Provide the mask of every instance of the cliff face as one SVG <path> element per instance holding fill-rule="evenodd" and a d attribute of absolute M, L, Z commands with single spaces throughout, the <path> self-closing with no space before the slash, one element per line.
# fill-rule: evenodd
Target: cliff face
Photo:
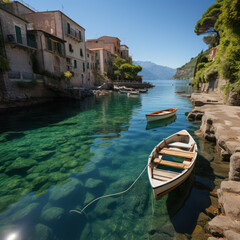
<path fill-rule="evenodd" d="M 194 58 L 193 58 L 187 63 L 181 67 L 179 68 L 177 68 L 177 72 L 176 73 L 172 78 L 174 80 L 178 80 L 193 79 L 195 66 L 196 65 L 197 57 L 196 57 Z"/>

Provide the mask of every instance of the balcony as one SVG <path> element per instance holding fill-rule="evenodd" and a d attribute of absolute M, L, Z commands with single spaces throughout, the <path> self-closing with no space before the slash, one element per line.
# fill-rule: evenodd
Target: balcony
<path fill-rule="evenodd" d="M 71 28 L 69 29 L 67 29 L 66 34 L 67 36 L 79 42 L 82 42 L 83 41 L 82 38 L 81 34 L 73 29 Z"/>
<path fill-rule="evenodd" d="M 37 42 L 35 40 L 33 35 L 23 35 L 9 34 L 8 36 L 7 34 L 7 39 L 9 43 L 17 45 L 21 47 L 33 48 L 36 49 L 37 47 Z"/>

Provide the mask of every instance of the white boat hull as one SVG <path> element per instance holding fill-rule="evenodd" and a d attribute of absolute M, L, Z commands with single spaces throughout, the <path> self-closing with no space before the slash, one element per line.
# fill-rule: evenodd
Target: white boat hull
<path fill-rule="evenodd" d="M 195 164 L 193 164 L 190 169 L 189 169 L 182 175 L 172 181 L 169 182 L 161 186 L 154 188 L 153 189 L 155 199 L 157 199 L 157 200 L 161 198 L 169 192 L 171 191 L 180 185 L 185 181 L 186 181 L 192 172 L 193 169 Z"/>
<path fill-rule="evenodd" d="M 194 167 L 197 155 L 197 147 L 195 142 L 191 136 L 185 129 L 179 132 L 170 136 L 164 140 L 159 143 L 152 151 L 149 157 L 148 162 L 148 175 L 149 181 L 153 189 L 154 197 L 158 200 L 166 194 L 174 189 L 184 182 L 190 175 Z M 184 158 L 183 163 L 179 163 L 163 160 L 164 154 L 168 155 L 174 152 L 173 156 L 178 156 Z M 163 164 L 167 166 L 180 167 L 181 171 L 168 170 L 160 168 L 161 169 L 157 168 L 158 164 Z M 159 163 L 156 163 L 155 160 L 157 160 L 160 159 Z M 183 138 L 188 142 L 181 141 Z M 186 152 L 186 148 L 192 149 L 189 151 L 188 149 Z"/>
<path fill-rule="evenodd" d="M 168 114 L 160 115 L 148 115 L 146 116 L 147 118 L 148 123 L 150 121 L 154 121 L 162 119 L 165 119 L 170 117 L 176 114 L 176 110 L 175 112 L 172 112 Z"/>

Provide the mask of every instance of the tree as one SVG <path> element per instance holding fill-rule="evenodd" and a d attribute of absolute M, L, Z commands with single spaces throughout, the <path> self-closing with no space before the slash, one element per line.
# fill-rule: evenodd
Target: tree
<path fill-rule="evenodd" d="M 202 16 L 202 17 L 196 24 L 194 32 L 198 35 L 205 34 L 215 35 L 216 37 L 217 43 L 216 43 L 218 46 L 220 38 L 219 31 L 217 24 L 216 24 L 220 14 L 221 14 L 221 9 L 223 1 L 224 0 L 217 0 L 217 2 L 210 6 L 207 10 Z"/>
<path fill-rule="evenodd" d="M 137 75 L 141 70 L 142 72 L 142 68 L 140 65 L 136 65 L 129 63 L 124 59 L 123 59 L 116 55 L 114 55 L 115 59 L 113 66 L 114 74 L 114 75 L 118 80 L 119 78 L 123 80 L 123 79 L 130 80 L 137 80 Z"/>

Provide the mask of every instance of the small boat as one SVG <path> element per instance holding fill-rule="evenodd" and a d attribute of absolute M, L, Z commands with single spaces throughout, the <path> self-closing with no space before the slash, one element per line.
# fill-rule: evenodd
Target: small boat
<path fill-rule="evenodd" d="M 135 95 L 139 95 L 139 91 L 129 91 L 127 94 L 128 96 Z"/>
<path fill-rule="evenodd" d="M 142 89 L 139 89 L 139 92 L 142 93 L 147 93 L 148 91 L 148 89 L 146 88 Z"/>
<path fill-rule="evenodd" d="M 154 112 L 147 114 L 146 115 L 147 121 L 150 122 L 148 121 L 152 121 L 168 118 L 176 114 L 177 110 L 177 108 L 169 108 L 171 109 L 166 109 L 159 111 Z"/>
<path fill-rule="evenodd" d="M 185 93 L 185 91 L 177 91 L 174 93 Z"/>
<path fill-rule="evenodd" d="M 177 117 L 178 116 L 174 115 L 170 117 L 165 119 L 162 119 L 154 121 L 147 122 L 146 129 L 147 130 L 149 130 L 157 128 L 164 127 L 174 122 L 175 122 L 175 121 Z"/>
<path fill-rule="evenodd" d="M 184 182 L 190 175 L 194 167 L 197 155 L 197 147 L 196 143 L 190 134 L 185 130 L 176 133 L 161 141 L 152 151 L 149 157 L 148 162 L 148 177 L 151 185 L 153 189 L 155 199 L 159 199 L 178 186 Z"/>

